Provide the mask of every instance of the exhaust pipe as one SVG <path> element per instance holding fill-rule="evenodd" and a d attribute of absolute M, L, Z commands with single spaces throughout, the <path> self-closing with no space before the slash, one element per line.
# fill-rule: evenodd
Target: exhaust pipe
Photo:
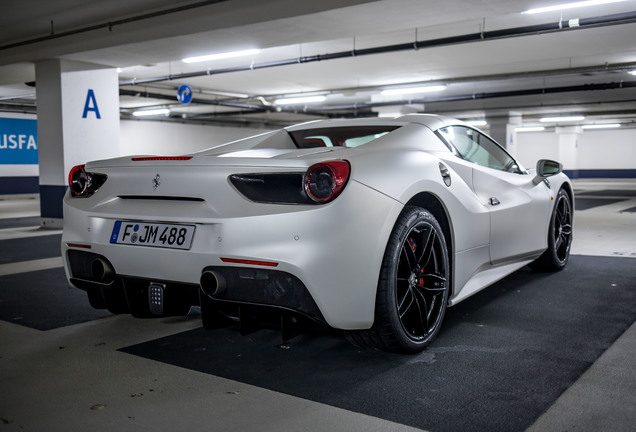
<path fill-rule="evenodd" d="M 99 258 L 95 258 L 91 263 L 91 272 L 92 278 L 96 281 L 103 283 L 110 283 L 114 278 L 114 270 L 109 263 Z"/>
<path fill-rule="evenodd" d="M 204 271 L 200 279 L 200 286 L 202 290 L 208 297 L 212 297 L 221 293 L 223 293 L 226 289 L 226 283 L 224 277 L 220 274 L 210 270 L 206 270 L 208 271 Z"/>

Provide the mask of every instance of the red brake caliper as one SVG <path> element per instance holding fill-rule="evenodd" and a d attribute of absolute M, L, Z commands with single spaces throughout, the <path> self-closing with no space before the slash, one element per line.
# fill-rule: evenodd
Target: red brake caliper
<path fill-rule="evenodd" d="M 407 240 L 410 247 L 414 254 L 416 250 L 416 246 L 412 239 L 409 237 Z M 422 288 L 424 287 L 424 282 L 425 284 L 424 277 L 420 276 L 418 280 L 418 286 Z M 425 269 L 423 267 L 420 271 L 420 275 L 422 275 L 425 273 Z"/>
<path fill-rule="evenodd" d="M 416 246 L 412 239 L 409 237 L 407 240 L 408 243 L 413 253 L 415 253 L 416 247 Z"/>

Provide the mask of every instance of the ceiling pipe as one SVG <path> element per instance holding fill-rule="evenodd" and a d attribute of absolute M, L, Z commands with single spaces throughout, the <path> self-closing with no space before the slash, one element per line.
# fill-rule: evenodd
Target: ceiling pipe
<path fill-rule="evenodd" d="M 241 109 L 240 114 L 249 113 L 276 112 L 298 113 L 303 114 L 300 111 L 276 106 L 271 106 L 233 102 L 229 102 L 205 99 L 197 98 L 193 98 L 190 103 L 202 105 L 210 105 Z M 156 93 L 143 91 L 120 89 L 118 94 L 121 96 L 143 97 L 148 98 L 171 101 L 177 103 L 175 95 L 169 95 L 162 93 Z"/>
<path fill-rule="evenodd" d="M 328 54 L 322 54 L 234 67 L 207 70 L 148 78 L 120 81 L 119 86 L 143 84 L 204 76 L 238 72 L 298 64 L 377 54 L 437 47 L 475 42 L 526 36 L 540 34 L 546 34 L 566 31 L 626 24 L 636 22 L 636 11 L 588 18 L 536 25 L 489 31 L 422 41 L 417 41 L 399 44 L 361 49 L 356 49 Z"/>
<path fill-rule="evenodd" d="M 448 102 L 456 102 L 509 97 L 532 96 L 546 94 L 566 93 L 570 92 L 589 91 L 611 90 L 627 88 L 636 88 L 636 81 L 628 81 L 630 82 L 589 84 L 543 88 L 494 92 L 486 92 L 463 95 L 440 97 L 436 97 L 421 99 L 405 99 L 393 101 L 382 102 L 360 103 L 352 105 L 327 106 L 317 111 L 318 112 L 345 110 L 412 104 L 424 104 Z M 305 111 L 310 114 L 313 111 Z"/>
<path fill-rule="evenodd" d="M 608 64 L 567 68 L 531 71 L 503 73 L 498 74 L 439 79 L 404 83 L 404 85 L 415 86 L 421 85 L 432 86 L 439 84 L 447 85 L 480 82 L 488 82 L 506 80 L 538 78 L 543 78 L 551 76 L 572 75 L 581 75 L 597 73 L 616 72 L 632 71 L 636 69 L 636 62 Z M 380 89 L 385 89 L 387 85 L 375 85 L 371 86 L 365 86 L 331 89 L 319 93 L 327 93 L 331 94 L 357 92 L 374 92 Z M 286 96 L 287 94 L 270 94 L 266 96 L 273 99 Z M 265 96 L 257 96 L 262 99 Z"/>
<path fill-rule="evenodd" d="M 589 84 L 570 86 L 564 86 L 548 88 L 541 88 L 495 92 L 487 92 L 463 95 L 440 97 L 435 97 L 423 99 L 414 99 L 395 101 L 382 102 L 362 103 L 351 105 L 328 106 L 315 111 L 308 110 L 304 113 L 318 115 L 331 111 L 361 109 L 409 104 L 425 104 L 451 102 L 458 102 L 509 97 L 531 96 L 584 91 L 592 91 L 611 90 L 627 88 L 636 88 L 636 82 L 631 82 Z"/>
<path fill-rule="evenodd" d="M 208 6 L 218 3 L 224 2 L 229 0 L 205 0 L 195 3 L 166 9 L 134 16 L 93 25 L 59 33 L 54 33 L 53 20 L 51 23 L 51 34 L 44 36 L 0 46 L 0 51 L 33 44 L 41 42 L 80 34 L 102 29 L 107 29 L 110 31 L 117 26 L 127 24 L 190 10 Z"/>
<path fill-rule="evenodd" d="M 260 105 L 249 104 L 234 102 L 227 102 L 197 98 L 193 98 L 190 103 L 206 105 L 212 105 L 252 110 L 256 109 L 262 111 L 272 110 L 273 111 L 277 109 L 262 109 L 267 107 Z M 147 98 L 166 100 L 177 102 L 175 95 L 169 95 L 161 93 L 156 93 L 144 91 L 121 89 L 119 91 L 120 96 L 134 96 L 132 97 L 141 96 Z"/>
<path fill-rule="evenodd" d="M 260 112 L 277 112 L 282 111 L 291 113 L 329 117 L 331 112 L 337 111 L 366 110 L 371 108 L 411 104 L 424 104 L 478 100 L 511 97 L 531 96 L 584 91 L 597 91 L 636 88 L 636 80 L 626 82 L 618 82 L 604 83 L 529 89 L 494 92 L 486 92 L 454 96 L 436 97 L 421 99 L 406 99 L 382 102 L 359 103 L 346 105 L 326 106 L 319 109 L 307 109 L 299 110 L 274 108 L 260 105 L 193 99 L 193 102 L 204 104 L 238 108 L 247 110 L 251 113 Z M 120 95 L 135 96 L 140 96 L 174 101 L 176 97 L 159 93 L 142 92 L 120 89 Z M 221 115 L 243 114 L 246 112 L 225 112 Z"/>

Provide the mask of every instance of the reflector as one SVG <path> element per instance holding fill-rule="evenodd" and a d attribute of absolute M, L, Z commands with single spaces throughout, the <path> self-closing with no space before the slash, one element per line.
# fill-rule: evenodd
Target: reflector
<path fill-rule="evenodd" d="M 261 261 L 249 260 L 240 259 L 228 258 L 221 258 L 222 261 L 228 263 L 246 264 L 251 265 L 259 265 L 263 266 L 274 267 L 278 266 L 278 263 L 274 262 Z"/>

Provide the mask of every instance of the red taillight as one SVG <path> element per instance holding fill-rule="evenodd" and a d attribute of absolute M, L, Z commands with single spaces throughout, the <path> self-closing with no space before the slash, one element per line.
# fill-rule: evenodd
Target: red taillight
<path fill-rule="evenodd" d="M 84 165 L 77 165 L 70 170 L 68 179 L 68 183 L 71 195 L 74 197 L 79 197 L 84 198 L 92 196 L 94 194 L 103 186 L 107 179 L 107 175 L 102 173 L 87 172 Z"/>
<path fill-rule="evenodd" d="M 79 196 L 83 195 L 86 191 L 88 186 L 88 178 L 87 174 L 85 170 L 85 165 L 79 165 L 74 167 L 70 170 L 69 177 L 69 186 L 72 196 Z"/>
<path fill-rule="evenodd" d="M 308 196 L 314 201 L 320 203 L 326 203 L 336 198 L 343 190 L 348 180 L 350 172 L 350 166 L 348 162 L 343 160 L 336 160 L 319 163 L 311 166 L 307 171 L 304 178 L 304 189 Z"/>
<path fill-rule="evenodd" d="M 274 267 L 278 266 L 278 263 L 274 262 L 263 261 L 247 260 L 243 259 L 225 258 L 221 258 L 221 261 L 228 263 L 242 264 L 253 265 L 265 266 L 270 267 Z"/>
<path fill-rule="evenodd" d="M 151 157 L 134 157 L 133 156 L 132 161 L 183 161 L 192 159 L 192 156 L 153 156 Z"/>

